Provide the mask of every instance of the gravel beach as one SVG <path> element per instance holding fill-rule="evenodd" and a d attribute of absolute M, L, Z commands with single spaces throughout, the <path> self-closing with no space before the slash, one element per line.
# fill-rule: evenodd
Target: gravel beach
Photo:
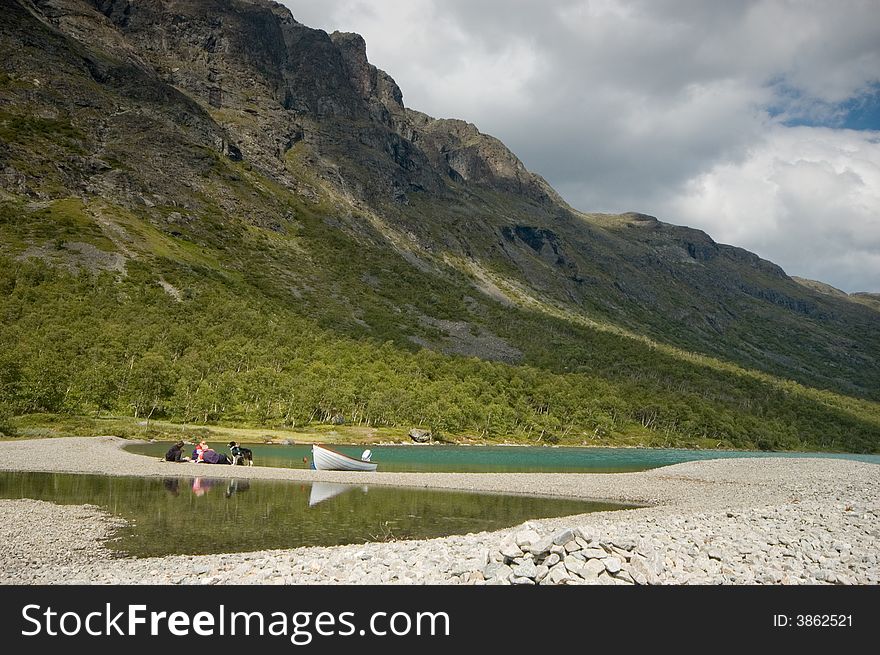
<path fill-rule="evenodd" d="M 94 506 L 59 506 L 35 500 L 0 500 L 0 536 L 4 545 L 0 558 L 0 584 L 462 584 L 880 584 L 880 466 L 837 459 L 748 458 L 691 462 L 638 473 L 588 474 L 348 473 L 254 467 L 211 467 L 210 477 L 333 482 L 551 495 L 642 504 L 643 508 L 534 521 L 499 532 L 462 535 L 422 541 L 404 541 L 216 555 L 118 559 L 102 545 L 121 521 Z M 192 475 L 193 463 L 172 464 L 121 450 L 128 441 L 112 437 L 97 437 L 0 442 L 0 470 L 139 476 Z"/>

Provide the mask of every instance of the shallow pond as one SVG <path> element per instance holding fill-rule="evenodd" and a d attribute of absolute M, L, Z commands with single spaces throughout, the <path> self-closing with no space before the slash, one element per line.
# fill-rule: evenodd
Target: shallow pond
<path fill-rule="evenodd" d="M 579 472 L 606 473 L 639 471 L 688 461 L 734 457 L 808 457 L 853 459 L 880 464 L 880 455 L 861 455 L 814 453 L 774 453 L 759 451 L 729 451 L 641 448 L 525 447 L 485 446 L 427 446 L 397 445 L 393 446 L 368 446 L 373 452 L 372 460 L 379 463 L 379 471 L 438 472 Z M 255 465 L 294 468 L 308 468 L 303 458 L 311 459 L 311 447 L 307 445 L 281 445 L 247 444 L 254 452 Z M 132 452 L 159 457 L 163 456 L 171 444 L 167 443 L 137 444 L 126 447 Z M 333 448 L 358 459 L 366 446 L 334 446 Z M 225 444 L 211 443 L 216 450 L 226 452 Z"/>
<path fill-rule="evenodd" d="M 501 529 L 532 519 L 623 509 L 622 505 L 553 498 L 327 483 L 302 484 L 286 481 L 220 480 L 203 477 L 142 478 L 40 473 L 0 473 L 0 498 L 30 498 L 62 504 L 94 504 L 130 522 L 109 545 L 121 554 L 140 556 L 219 553 L 312 546 L 325 546 L 396 539 L 427 538 Z"/>

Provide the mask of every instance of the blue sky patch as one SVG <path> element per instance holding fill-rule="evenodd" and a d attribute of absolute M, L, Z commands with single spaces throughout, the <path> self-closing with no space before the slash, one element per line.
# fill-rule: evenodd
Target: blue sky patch
<path fill-rule="evenodd" d="M 880 130 L 880 86 L 875 85 L 872 92 L 843 104 L 843 109 L 847 112 L 841 127 L 858 130 Z"/>
<path fill-rule="evenodd" d="M 790 127 L 801 126 L 839 128 L 857 130 L 880 130 L 880 84 L 874 84 L 866 92 L 840 103 L 830 103 L 807 96 L 798 89 L 788 85 L 783 80 L 775 80 L 772 84 L 777 98 L 777 103 L 767 109 L 768 115 L 773 118 L 779 118 L 783 125 Z"/>

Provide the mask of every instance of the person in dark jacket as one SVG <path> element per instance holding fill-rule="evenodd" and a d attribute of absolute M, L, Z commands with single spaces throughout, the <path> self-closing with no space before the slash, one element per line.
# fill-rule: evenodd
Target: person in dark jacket
<path fill-rule="evenodd" d="M 166 453 L 165 460 L 171 462 L 179 462 L 183 461 L 182 449 L 184 446 L 184 441 L 179 441 L 171 447 Z"/>
<path fill-rule="evenodd" d="M 197 458 L 193 460 L 198 463 L 219 464 L 231 464 L 231 461 L 223 454 L 217 452 L 210 448 L 205 440 L 202 440 L 196 448 Z"/>
<path fill-rule="evenodd" d="M 232 464 L 225 454 L 219 453 L 209 448 L 202 452 L 202 462 L 210 464 Z"/>

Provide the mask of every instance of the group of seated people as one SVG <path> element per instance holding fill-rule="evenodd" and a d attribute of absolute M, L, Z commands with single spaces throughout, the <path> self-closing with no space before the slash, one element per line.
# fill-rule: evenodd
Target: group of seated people
<path fill-rule="evenodd" d="M 183 455 L 183 449 L 185 445 L 183 441 L 179 441 L 168 450 L 165 456 L 165 461 L 175 462 L 190 461 L 194 463 L 223 464 L 233 464 L 228 456 L 222 453 L 219 453 L 209 447 L 204 439 L 194 449 L 190 458 Z"/>

